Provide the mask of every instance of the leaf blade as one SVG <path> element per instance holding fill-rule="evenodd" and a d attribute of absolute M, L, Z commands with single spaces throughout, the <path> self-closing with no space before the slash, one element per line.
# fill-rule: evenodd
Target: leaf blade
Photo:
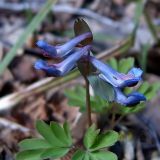
<path fill-rule="evenodd" d="M 37 138 L 34 138 L 30 139 L 26 139 L 20 142 L 19 145 L 22 150 L 26 150 L 41 149 L 48 148 L 52 147 L 48 142 L 43 139 Z"/>

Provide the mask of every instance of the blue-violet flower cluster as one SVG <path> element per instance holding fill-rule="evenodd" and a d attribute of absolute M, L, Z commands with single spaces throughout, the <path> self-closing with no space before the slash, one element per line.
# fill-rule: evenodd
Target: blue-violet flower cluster
<path fill-rule="evenodd" d="M 65 75 L 77 67 L 77 62 L 81 63 L 81 61 L 86 60 L 86 56 L 88 61 L 95 68 L 99 71 L 97 75 L 98 77 L 99 78 L 107 83 L 111 84 L 114 90 L 115 96 L 114 101 L 123 105 L 128 106 L 132 106 L 146 100 L 145 96 L 137 92 L 133 92 L 127 95 L 126 96 L 123 92 L 123 88 L 126 87 L 131 87 L 136 85 L 141 79 L 142 74 L 142 70 L 139 68 L 133 68 L 126 74 L 120 73 L 115 70 L 108 65 L 95 58 L 93 55 L 87 53 L 90 53 L 91 45 L 82 46 L 80 47 L 76 47 L 83 41 L 88 38 L 92 37 L 92 33 L 88 32 L 77 36 L 71 40 L 64 44 L 59 46 L 53 46 L 44 41 L 41 40 L 37 42 L 37 46 L 43 50 L 43 55 L 52 58 L 56 58 L 61 60 L 61 62 L 57 64 L 49 64 L 45 61 L 41 60 L 36 61 L 35 66 L 36 69 L 45 71 L 48 75 L 56 77 L 64 76 Z"/>

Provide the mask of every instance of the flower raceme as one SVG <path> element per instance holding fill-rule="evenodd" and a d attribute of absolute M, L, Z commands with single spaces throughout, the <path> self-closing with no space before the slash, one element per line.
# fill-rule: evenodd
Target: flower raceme
<path fill-rule="evenodd" d="M 115 70 L 108 65 L 95 58 L 94 56 L 90 56 L 88 53 L 90 52 L 91 45 L 82 46 L 79 48 L 76 46 L 80 46 L 80 42 L 84 41 L 86 39 L 91 37 L 92 33 L 88 32 L 77 36 L 71 40 L 64 44 L 59 46 L 53 46 L 49 44 L 42 40 L 37 42 L 37 46 L 41 48 L 45 53 L 42 55 L 52 58 L 59 58 L 63 59 L 60 63 L 56 64 L 49 64 L 46 62 L 42 60 L 38 60 L 35 64 L 35 68 L 39 70 L 43 70 L 44 71 L 51 76 L 57 77 L 66 75 L 67 74 L 77 66 L 77 62 L 81 63 L 80 62 L 87 59 L 87 61 L 99 71 L 97 75 L 99 78 L 107 83 L 111 84 L 114 90 L 115 96 L 114 101 L 123 105 L 128 106 L 132 106 L 146 100 L 146 98 L 141 94 L 137 92 L 134 92 L 130 94 L 126 95 L 123 94 L 122 89 L 125 87 L 130 87 L 134 86 L 141 80 L 142 70 L 138 68 L 133 68 L 126 74 L 120 73 Z"/>

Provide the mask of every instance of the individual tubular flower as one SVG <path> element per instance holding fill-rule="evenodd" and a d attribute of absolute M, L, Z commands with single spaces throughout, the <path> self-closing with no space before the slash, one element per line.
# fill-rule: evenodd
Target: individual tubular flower
<path fill-rule="evenodd" d="M 127 95 L 123 95 L 125 94 L 121 91 L 122 90 L 118 88 L 114 88 L 115 94 L 115 100 L 116 102 L 122 104 L 120 105 L 129 106 L 133 106 L 138 104 L 142 101 L 146 101 L 146 97 L 142 94 L 137 92 L 133 92 Z"/>
<path fill-rule="evenodd" d="M 115 87 L 123 88 L 124 87 L 130 87 L 135 85 L 141 80 L 142 70 L 138 68 L 133 68 L 127 73 L 129 74 L 126 74 L 120 73 L 115 70 L 109 66 L 110 65 L 105 64 L 99 60 L 92 56 L 90 56 L 89 59 L 93 66 L 99 70 L 100 72 L 99 77 L 105 81 L 106 81 Z"/>
<path fill-rule="evenodd" d="M 71 50 L 75 47 L 82 41 L 92 36 L 92 33 L 90 32 L 86 32 L 88 33 L 85 33 L 74 38 L 68 42 L 62 45 L 58 46 L 53 46 L 42 40 L 40 40 L 36 43 L 38 47 L 44 50 L 44 51 L 43 55 L 47 57 L 56 58 L 62 58 L 68 55 Z"/>
<path fill-rule="evenodd" d="M 72 54 L 64 60 L 61 62 L 57 64 L 49 64 L 46 62 L 42 60 L 40 60 L 36 61 L 36 62 L 34 67 L 37 69 L 45 71 L 45 72 L 51 76 L 57 77 L 66 75 L 67 73 L 76 67 L 76 63 L 81 57 L 87 53 L 90 48 L 90 45 L 88 45 L 80 49 L 76 52 Z"/>

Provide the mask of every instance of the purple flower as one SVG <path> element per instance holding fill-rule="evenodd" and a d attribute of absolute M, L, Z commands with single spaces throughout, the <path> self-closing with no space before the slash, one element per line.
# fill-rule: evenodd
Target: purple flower
<path fill-rule="evenodd" d="M 77 61 L 78 63 L 78 68 L 82 67 L 82 71 L 85 70 L 84 63 L 88 62 L 92 64 L 99 72 L 97 76 L 98 79 L 95 80 L 95 92 L 98 92 L 99 96 L 103 97 L 107 97 L 107 101 L 108 100 L 108 92 L 106 96 L 104 96 L 106 91 L 107 92 L 105 88 L 109 88 L 107 87 L 110 86 L 110 90 L 109 93 L 112 89 L 112 94 L 113 94 L 111 98 L 116 102 L 126 106 L 132 106 L 146 100 L 145 96 L 137 92 L 134 92 L 130 94 L 126 95 L 121 91 L 125 87 L 130 87 L 136 85 L 141 79 L 142 74 L 142 70 L 138 68 L 133 68 L 126 74 L 120 73 L 115 70 L 108 65 L 95 58 L 94 56 L 88 54 L 90 51 L 91 46 L 89 45 L 82 47 L 83 45 L 79 48 L 76 47 L 79 46 L 82 41 L 86 40 L 91 37 L 92 37 L 92 33 L 88 32 L 78 36 L 74 38 L 68 42 L 62 45 L 58 46 L 53 46 L 43 41 L 38 41 L 36 45 L 45 51 L 44 55 L 48 57 L 55 58 L 64 58 L 62 59 L 64 60 L 57 64 L 49 64 L 46 62 L 42 60 L 38 60 L 35 64 L 35 68 L 39 70 L 43 70 L 44 71 L 51 76 L 57 77 L 66 75 L 68 73 L 72 70 L 77 67 Z M 90 69 L 90 74 L 94 73 L 95 75 L 95 70 Z M 92 83 L 90 80 L 90 84 L 93 85 Z M 98 84 L 97 86 L 97 82 L 98 80 Z"/>
<path fill-rule="evenodd" d="M 116 88 L 114 86 L 115 94 L 115 101 L 121 104 L 122 105 L 129 106 L 133 106 L 138 104 L 142 101 L 146 101 L 146 97 L 142 94 L 137 92 L 133 92 L 127 95 L 124 94 L 121 90 L 122 89 Z"/>
<path fill-rule="evenodd" d="M 92 33 L 90 32 L 86 32 L 88 33 L 85 33 L 76 37 L 64 44 L 59 46 L 53 46 L 42 40 L 40 40 L 36 43 L 38 47 L 44 50 L 44 51 L 43 55 L 47 57 L 56 58 L 62 58 L 68 55 L 73 48 L 74 50 L 74 46 L 75 47 L 82 41 L 92 36 Z"/>
<path fill-rule="evenodd" d="M 64 60 L 61 62 L 57 64 L 49 64 L 46 62 L 42 60 L 40 60 L 36 61 L 35 65 L 34 66 L 36 69 L 45 71 L 45 72 L 51 76 L 57 77 L 66 75 L 67 73 L 76 67 L 76 62 L 83 56 L 88 53 L 89 48 L 90 50 L 90 45 L 88 45 L 84 47 L 79 49 L 78 51 L 74 53 L 69 56 Z"/>
<path fill-rule="evenodd" d="M 105 81 L 109 83 L 115 87 L 123 88 L 124 87 L 130 87 L 135 85 L 141 80 L 142 70 L 138 68 L 133 68 L 127 73 L 129 74 L 126 74 L 120 73 L 115 70 L 109 66 L 110 65 L 105 64 L 99 60 L 92 56 L 90 56 L 89 59 L 93 66 L 99 70 L 100 72 L 99 77 L 101 78 Z"/>

